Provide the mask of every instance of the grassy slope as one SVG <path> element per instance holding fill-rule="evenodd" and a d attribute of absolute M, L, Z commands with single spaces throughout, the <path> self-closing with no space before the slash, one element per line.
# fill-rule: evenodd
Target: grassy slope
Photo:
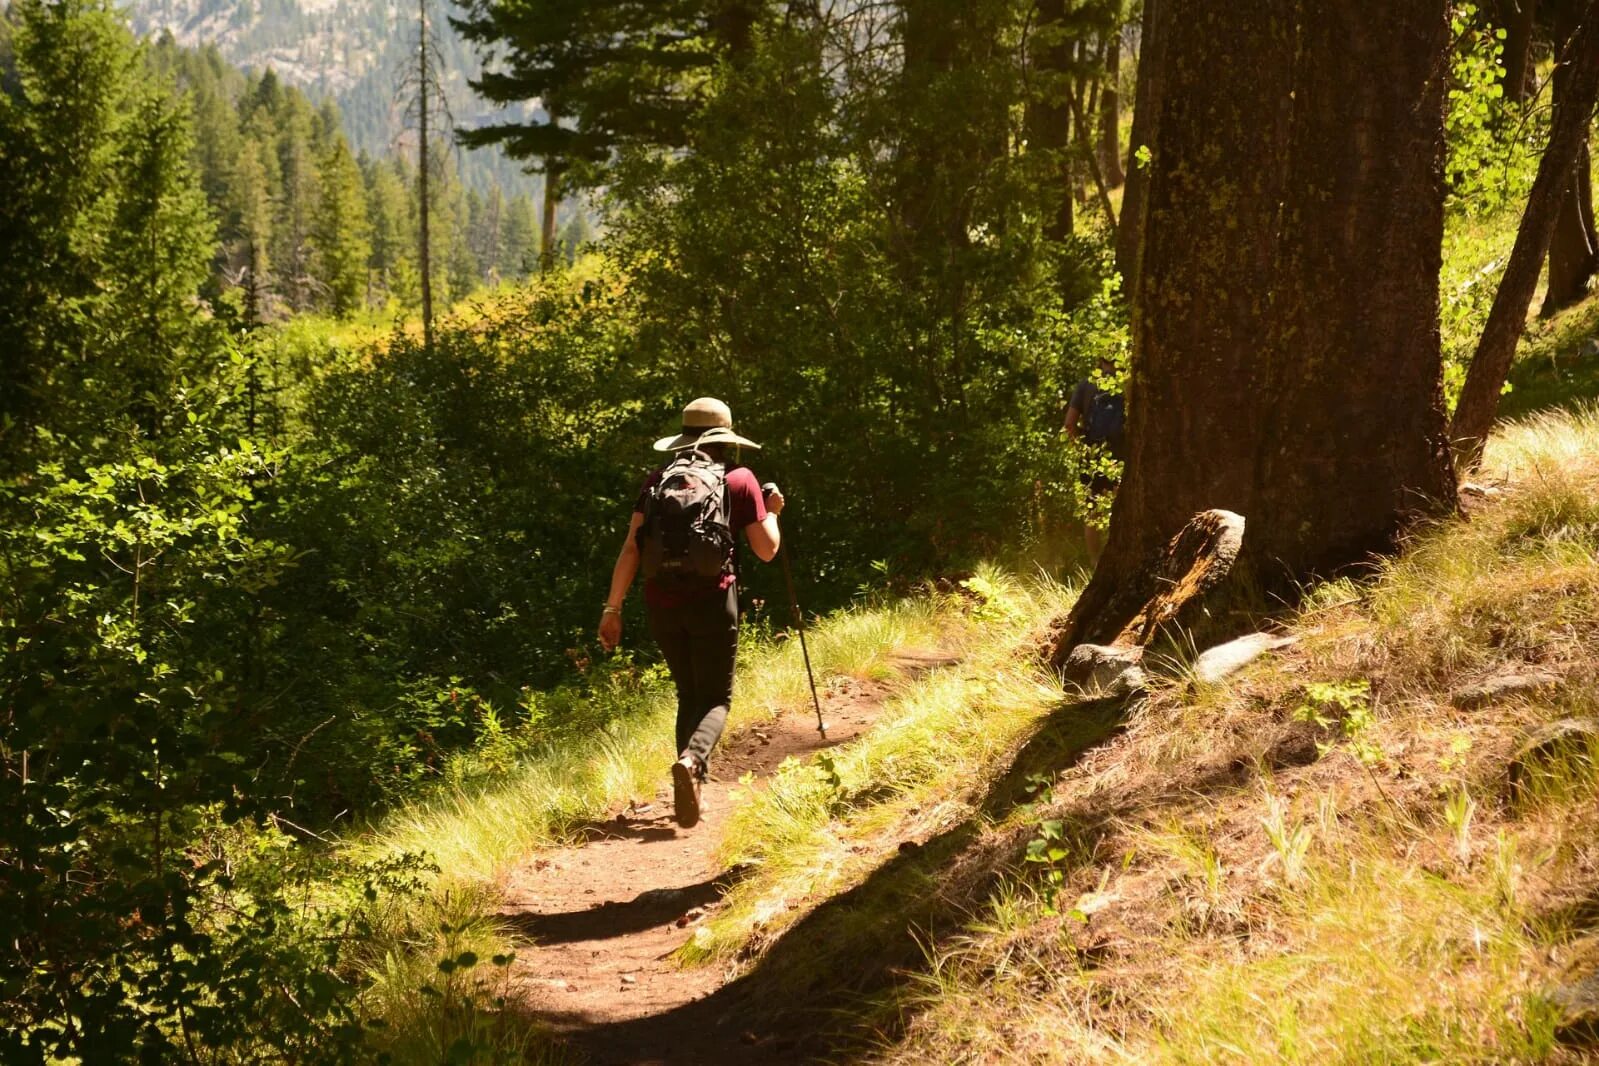
<path fill-rule="evenodd" d="M 1286 625 L 1300 643 L 1222 686 L 1194 689 L 1179 666 L 1119 732 L 1103 707 L 1067 707 L 1025 663 L 1026 630 L 1061 604 L 995 581 L 993 606 L 1011 616 L 968 649 L 967 661 L 905 695 L 897 720 L 828 766 L 794 766 L 747 810 L 729 840 L 728 858 L 760 863 L 689 956 L 738 961 L 770 1006 L 859 990 L 880 993 L 872 1026 L 846 1025 L 855 1038 L 876 1027 L 881 1061 L 1352 1062 L 1561 1061 L 1554 1014 L 1543 994 L 1573 956 L 1599 945 L 1599 836 L 1594 751 L 1565 759 L 1531 796 L 1513 794 L 1505 782 L 1508 758 L 1526 730 L 1552 718 L 1599 713 L 1599 414 L 1546 415 L 1504 430 L 1489 452 L 1488 475 L 1505 486 L 1464 520 L 1428 532 L 1370 582 L 1322 587 Z M 1469 711 L 1453 708 L 1448 693 L 1498 669 L 1551 667 L 1565 679 L 1551 690 Z M 1025 860 L 1047 824 L 1056 851 Z M 1328 724 L 1299 721 L 1308 706 Z"/>

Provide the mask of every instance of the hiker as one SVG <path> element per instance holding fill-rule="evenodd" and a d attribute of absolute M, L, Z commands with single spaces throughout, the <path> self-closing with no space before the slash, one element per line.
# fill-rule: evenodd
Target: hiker
<path fill-rule="evenodd" d="M 1124 403 L 1122 395 L 1099 388 L 1090 377 L 1077 382 L 1071 396 L 1063 427 L 1068 436 L 1119 461 L 1123 461 L 1124 425 Z M 1087 488 L 1091 502 L 1108 494 L 1113 496 L 1118 486 L 1116 479 L 1103 471 L 1082 472 L 1079 479 Z M 1091 559 L 1097 561 L 1103 546 L 1102 531 L 1089 514 L 1084 521 L 1085 542 Z M 1103 375 L 1114 374 L 1116 365 L 1102 356 L 1098 361 L 1098 370 Z"/>
<path fill-rule="evenodd" d="M 656 441 L 655 451 L 674 453 L 672 461 L 644 481 L 614 568 L 599 628 L 599 641 L 608 652 L 618 644 L 622 629 L 621 607 L 638 570 L 646 571 L 644 594 L 649 627 L 668 665 L 677 693 L 676 744 L 678 758 L 671 768 L 676 821 L 686 829 L 698 823 L 700 812 L 700 787 L 706 775 L 709 757 L 725 726 L 731 699 L 739 622 L 736 535 L 740 530 L 756 556 L 769 563 L 781 544 L 777 517 L 785 503 L 775 484 L 762 489 L 753 473 L 739 463 L 739 449 L 761 447 L 733 431 L 729 406 L 709 396 L 692 401 L 683 410 L 681 434 Z"/>

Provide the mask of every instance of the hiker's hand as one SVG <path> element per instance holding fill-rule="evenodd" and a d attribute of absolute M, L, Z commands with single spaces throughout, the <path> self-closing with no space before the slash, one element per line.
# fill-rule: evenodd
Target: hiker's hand
<path fill-rule="evenodd" d="M 762 486 L 765 497 L 765 506 L 767 511 L 772 514 L 780 514 L 784 505 L 784 498 L 777 485 L 770 482 Z"/>
<path fill-rule="evenodd" d="M 602 648 L 607 652 L 613 651 L 620 641 L 622 630 L 622 619 L 620 613 L 604 613 L 599 626 L 598 637 Z"/>

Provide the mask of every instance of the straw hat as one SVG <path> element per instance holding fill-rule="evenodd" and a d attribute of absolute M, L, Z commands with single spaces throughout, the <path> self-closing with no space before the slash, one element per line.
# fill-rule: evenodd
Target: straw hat
<path fill-rule="evenodd" d="M 733 432 L 730 408 L 720 400 L 708 396 L 692 400 L 682 411 L 682 431 L 679 435 L 660 439 L 653 446 L 655 450 L 665 452 L 685 449 L 707 444 L 728 443 L 759 450 L 759 445 Z"/>

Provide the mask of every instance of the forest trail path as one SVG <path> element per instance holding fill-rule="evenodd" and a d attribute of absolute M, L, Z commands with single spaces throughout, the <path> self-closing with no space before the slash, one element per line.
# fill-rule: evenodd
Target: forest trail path
<path fill-rule="evenodd" d="M 905 652 L 890 658 L 900 677 L 888 682 L 843 678 L 830 681 L 822 700 L 828 736 L 821 738 L 809 705 L 737 730 L 717 749 L 702 794 L 702 821 L 691 830 L 679 829 L 672 817 L 668 754 L 664 737 L 659 791 L 646 802 L 636 801 L 610 819 L 580 826 L 581 844 L 535 852 L 504 875 L 500 916 L 518 937 L 511 979 L 516 1008 L 564 1035 L 597 1066 L 787 1062 L 783 1034 L 754 1035 L 725 1013 L 692 1009 L 722 986 L 727 976 L 719 967 L 679 968 L 672 954 L 691 937 L 739 874 L 718 867 L 715 857 L 731 812 L 750 796 L 739 780 L 750 774 L 755 785 L 790 758 L 846 744 L 871 728 L 904 678 L 953 662 L 947 655 Z"/>

